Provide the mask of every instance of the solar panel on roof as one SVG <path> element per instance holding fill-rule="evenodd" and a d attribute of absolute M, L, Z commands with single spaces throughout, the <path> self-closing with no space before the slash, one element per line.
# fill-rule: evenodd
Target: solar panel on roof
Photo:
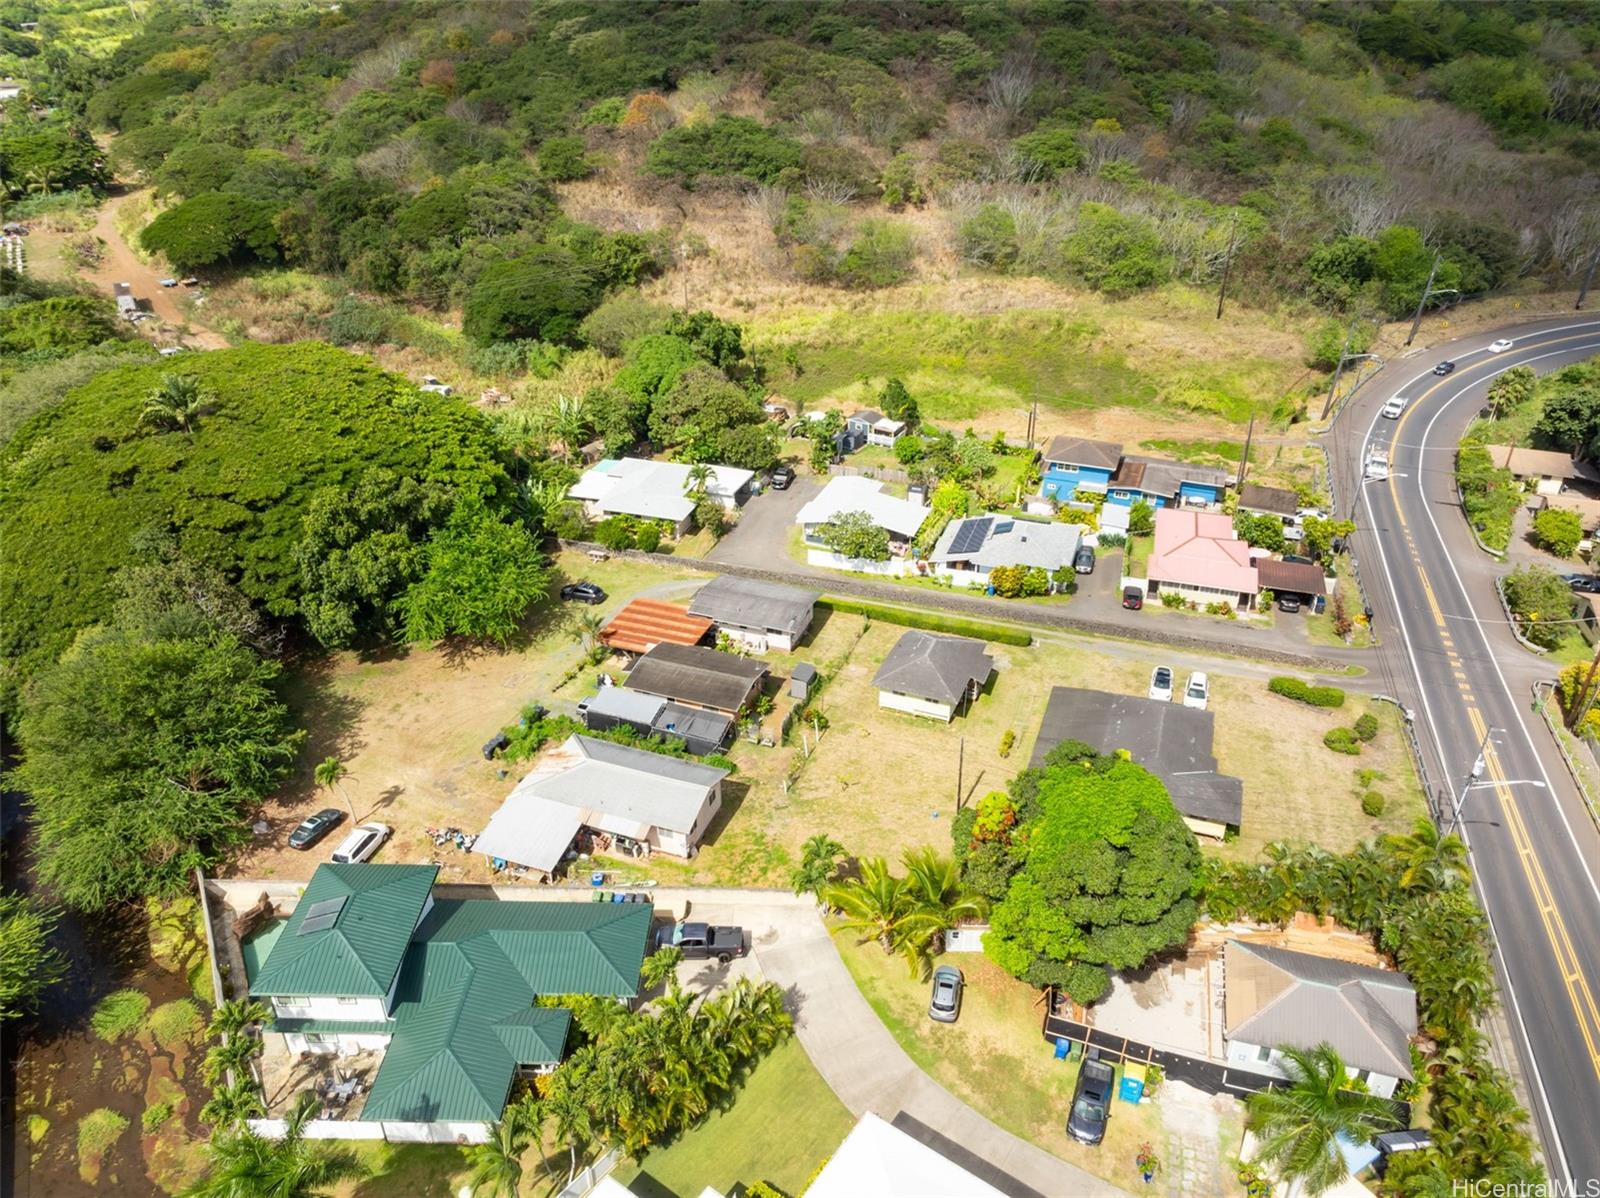
<path fill-rule="evenodd" d="M 335 924 L 349 896 L 345 895 L 315 902 L 308 908 L 307 913 L 298 930 L 299 935 L 325 930 Z"/>
<path fill-rule="evenodd" d="M 974 552 L 982 547 L 994 522 L 992 518 L 985 517 L 965 520 L 957 530 L 952 542 L 950 550 L 951 554 L 964 554 Z"/>

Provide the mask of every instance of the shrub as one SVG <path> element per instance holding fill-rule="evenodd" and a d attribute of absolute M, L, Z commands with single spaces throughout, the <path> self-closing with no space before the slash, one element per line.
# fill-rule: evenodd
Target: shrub
<path fill-rule="evenodd" d="M 200 1031 L 202 1024 L 201 1014 L 193 1000 L 185 998 L 165 1003 L 151 1011 L 146 1025 L 159 1048 L 169 1051 L 189 1041 Z"/>
<path fill-rule="evenodd" d="M 549 139 L 540 146 L 538 152 L 538 161 L 540 172 L 545 178 L 559 182 L 573 181 L 588 177 L 594 169 L 587 157 L 584 139 L 571 136 L 561 136 Z"/>
<path fill-rule="evenodd" d="M 1336 752 L 1351 755 L 1358 755 L 1361 751 L 1361 742 L 1351 728 L 1341 726 L 1330 730 L 1323 738 L 1323 742 L 1326 747 Z"/>
<path fill-rule="evenodd" d="M 1562 709 L 1569 723 L 1576 715 L 1575 708 L 1582 704 L 1587 705 L 1582 721 L 1577 730 L 1593 736 L 1600 735 L 1600 704 L 1582 694 L 1591 666 L 1586 663 L 1575 663 L 1562 668 L 1556 683 L 1556 693 Z"/>
<path fill-rule="evenodd" d="M 599 295 L 589 273 L 569 250 L 544 245 L 518 258 L 497 262 L 484 269 L 473 283 L 463 309 L 463 333 L 479 344 L 497 340 L 531 338 L 564 345 L 576 340 L 580 323 L 597 304 Z"/>
<path fill-rule="evenodd" d="M 999 755 L 1003 758 L 1008 758 L 1015 744 L 1016 736 L 1014 730 L 1007 729 L 1002 736 L 999 746 Z"/>
<path fill-rule="evenodd" d="M 145 1136 L 154 1135 L 170 1120 L 174 1112 L 173 1103 L 165 1102 L 146 1108 L 141 1116 L 141 1131 Z"/>
<path fill-rule="evenodd" d="M 91 1027 L 98 1036 L 108 1041 L 114 1041 L 134 1032 L 144 1020 L 151 1001 L 148 995 L 136 989 L 120 989 L 109 994 L 96 1004 L 90 1019 Z"/>
<path fill-rule="evenodd" d="M 1169 591 L 1160 592 L 1160 600 L 1163 607 L 1175 610 L 1185 607 L 1185 600 L 1180 594 Z"/>
<path fill-rule="evenodd" d="M 1502 585 L 1508 607 L 1519 622 L 1522 633 L 1528 640 L 1545 649 L 1557 648 L 1567 633 L 1574 606 L 1573 594 L 1560 576 L 1547 567 L 1535 565 L 1519 567 L 1503 577 Z"/>
<path fill-rule="evenodd" d="M 378 345 L 390 342 L 394 321 L 392 314 L 383 308 L 353 296 L 342 296 L 324 320 L 324 333 L 328 341 L 336 345 L 343 346 L 358 344 Z"/>
<path fill-rule="evenodd" d="M 1533 539 L 1538 546 L 1560 558 L 1567 558 L 1572 556 L 1583 537 L 1582 525 L 1579 515 L 1571 510 L 1551 507 L 1537 513 L 1533 520 Z"/>
<path fill-rule="evenodd" d="M 1098 536 L 1098 547 L 1103 549 L 1108 548 L 1118 548 L 1126 546 L 1127 538 L 1124 534 L 1113 532 L 1101 532 Z"/>
<path fill-rule="evenodd" d="M 1361 798 L 1361 809 L 1365 815 L 1376 818 L 1382 815 L 1385 809 L 1386 803 L 1384 798 L 1379 792 L 1367 791 Z"/>
<path fill-rule="evenodd" d="M 653 141 L 646 152 L 645 169 L 649 174 L 676 179 L 690 186 L 702 175 L 745 177 L 756 182 L 771 183 L 786 169 L 800 166 L 801 146 L 750 118 L 720 115 L 711 121 L 672 129 Z"/>
<path fill-rule="evenodd" d="M 1356 736 L 1363 742 L 1370 742 L 1375 739 L 1379 731 L 1379 723 L 1376 716 L 1369 712 L 1361 715 L 1355 722 L 1353 729 Z"/>
<path fill-rule="evenodd" d="M 1272 693 L 1317 707 L 1336 708 L 1344 704 L 1346 695 L 1342 689 L 1330 686 L 1312 686 L 1299 679 L 1286 676 L 1277 676 L 1269 681 L 1268 688 Z"/>
<path fill-rule="evenodd" d="M 1207 603 L 1204 610 L 1209 615 L 1223 616 L 1232 620 L 1236 615 L 1233 605 L 1225 601 L 1213 601 Z"/>
<path fill-rule="evenodd" d="M 280 255 L 279 235 L 274 220 L 279 208 L 274 203 L 252 200 L 227 192 L 202 193 L 162 213 L 140 233 L 140 244 L 147 252 L 163 254 L 174 268 L 185 271 L 245 260 L 277 261 Z"/>
<path fill-rule="evenodd" d="M 105 1156 L 129 1127 L 129 1120 L 118 1112 L 109 1108 L 98 1108 L 78 1119 L 77 1148 L 80 1164 L 80 1172 L 87 1176 L 96 1176 Z"/>
<path fill-rule="evenodd" d="M 635 547 L 641 551 L 648 553 L 654 553 L 659 549 L 662 537 L 660 526 L 653 522 L 649 522 L 640 527 L 635 535 Z"/>
<path fill-rule="evenodd" d="M 843 613 L 861 615 L 868 618 L 907 627 L 967 636 L 996 643 L 1024 646 L 1033 643 L 1030 634 L 1023 630 L 1004 625 L 925 611 L 898 608 L 828 596 L 818 600 L 818 607 Z"/>
<path fill-rule="evenodd" d="M 596 542 L 608 549 L 620 551 L 634 547 L 635 542 L 631 518 L 621 515 L 612 515 L 599 522 L 594 528 L 593 537 Z"/>

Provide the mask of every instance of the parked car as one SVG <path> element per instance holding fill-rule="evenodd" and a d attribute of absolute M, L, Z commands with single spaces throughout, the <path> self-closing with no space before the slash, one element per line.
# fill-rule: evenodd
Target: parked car
<path fill-rule="evenodd" d="M 453 395 L 453 387 L 430 375 L 425 375 L 419 389 L 423 391 L 448 396 Z"/>
<path fill-rule="evenodd" d="M 1508 351 L 1514 347 L 1514 340 L 1501 338 L 1495 341 L 1488 346 L 1488 351 L 1497 354 Z"/>
<path fill-rule="evenodd" d="M 942 964 L 933 972 L 929 1012 L 930 1019 L 938 1022 L 953 1023 L 958 1020 L 964 986 L 964 978 L 959 968 Z"/>
<path fill-rule="evenodd" d="M 1140 586 L 1129 586 L 1124 588 L 1122 596 L 1122 608 L 1130 610 L 1141 610 L 1144 604 L 1145 592 Z"/>
<path fill-rule="evenodd" d="M 744 956 L 747 951 L 745 933 L 741 927 L 711 925 L 701 922 L 683 922 L 658 929 L 655 940 L 655 948 L 678 947 L 685 960 L 693 960 L 714 958 L 724 964 L 736 957 Z"/>
<path fill-rule="evenodd" d="M 1209 686 L 1207 674 L 1198 671 L 1191 674 L 1184 692 L 1183 705 L 1187 707 L 1202 710 L 1206 710 L 1209 694 Z"/>
<path fill-rule="evenodd" d="M 356 863 L 368 860 L 389 837 L 393 830 L 385 824 L 373 822 L 357 826 L 334 851 L 331 860 L 335 863 Z"/>
<path fill-rule="evenodd" d="M 1437 376 L 1446 376 L 1453 372 L 1456 367 L 1456 363 L 1451 360 L 1445 360 L 1435 366 L 1432 373 Z"/>
<path fill-rule="evenodd" d="M 1561 576 L 1573 591 L 1600 594 L 1600 576 L 1583 574 L 1569 574 Z"/>
<path fill-rule="evenodd" d="M 1083 1061 L 1075 1087 L 1066 1129 L 1071 1138 L 1088 1145 L 1098 1145 L 1104 1139 L 1115 1078 L 1115 1071 L 1108 1063 L 1095 1059 Z"/>
<path fill-rule="evenodd" d="M 1301 602 L 1298 596 L 1292 595 L 1280 595 L 1277 600 L 1277 606 L 1279 611 L 1287 613 L 1298 613 L 1301 608 Z"/>
<path fill-rule="evenodd" d="M 159 285 L 163 288 L 175 288 L 178 284 L 178 280 L 174 278 L 164 278 L 159 280 Z"/>
<path fill-rule="evenodd" d="M 1095 554 L 1093 548 L 1083 544 L 1077 550 L 1074 557 L 1073 566 L 1076 573 L 1084 575 L 1089 575 L 1093 573 L 1095 566 Z"/>
<path fill-rule="evenodd" d="M 1304 564 L 1312 565 L 1316 564 L 1312 558 L 1302 555 L 1297 555 L 1287 554 L 1282 556 L 1282 560 L 1287 563 Z"/>
<path fill-rule="evenodd" d="M 1158 666 L 1152 672 L 1148 693 L 1148 699 L 1164 702 L 1170 702 L 1173 695 L 1173 686 L 1174 678 L 1172 670 L 1168 667 Z"/>
<path fill-rule="evenodd" d="M 785 464 L 774 469 L 771 478 L 771 486 L 777 490 L 786 490 L 791 485 L 795 478 L 795 471 Z"/>
<path fill-rule="evenodd" d="M 302 850 L 310 848 L 325 835 L 343 821 L 345 813 L 340 809 L 326 808 L 308 817 L 298 825 L 288 838 L 289 847 Z"/>
<path fill-rule="evenodd" d="M 1405 397 L 1397 395 L 1386 402 L 1380 410 L 1380 415 L 1387 419 L 1398 419 L 1403 413 L 1408 402 Z"/>
<path fill-rule="evenodd" d="M 603 603 L 607 598 L 607 593 L 596 584 L 586 581 L 564 585 L 560 592 L 561 599 L 565 601 L 577 601 L 593 605 Z"/>

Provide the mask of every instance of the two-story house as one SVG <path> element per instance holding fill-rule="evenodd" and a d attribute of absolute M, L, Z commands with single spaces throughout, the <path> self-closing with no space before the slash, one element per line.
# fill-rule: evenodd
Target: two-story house
<path fill-rule="evenodd" d="M 1044 496 L 1064 503 L 1073 499 L 1079 490 L 1096 494 L 1106 494 L 1111 479 L 1122 459 L 1122 445 L 1063 435 L 1053 438 L 1043 454 L 1041 492 Z"/>

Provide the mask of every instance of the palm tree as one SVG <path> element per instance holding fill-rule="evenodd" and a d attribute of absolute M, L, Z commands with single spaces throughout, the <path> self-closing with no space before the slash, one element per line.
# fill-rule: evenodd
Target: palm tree
<path fill-rule="evenodd" d="M 1467 847 L 1456 835 L 1442 835 L 1431 819 L 1418 817 L 1410 834 L 1389 836 L 1384 842 L 1400 866 L 1399 882 L 1402 890 L 1443 890 L 1466 884 L 1471 878 Z"/>
<path fill-rule="evenodd" d="M 178 429 L 192 436 L 195 421 L 205 404 L 205 398 L 195 380 L 182 376 L 170 374 L 164 376 L 160 384 L 148 392 L 139 420 L 141 426 L 148 424 L 163 429 Z"/>
<path fill-rule="evenodd" d="M 533 1142 L 535 1125 L 526 1106 L 515 1103 L 506 1107 L 499 1122 L 489 1125 L 490 1137 L 486 1142 L 468 1147 L 466 1156 L 471 1169 L 468 1183 L 475 1196 L 481 1188 L 488 1198 L 516 1198 L 524 1170 L 521 1159 Z"/>
<path fill-rule="evenodd" d="M 304 1136 L 304 1126 L 318 1111 L 318 1102 L 309 1092 L 300 1094 L 287 1116 L 285 1132 L 280 1140 L 268 1140 L 240 1127 L 212 1137 L 206 1149 L 210 1162 L 207 1176 L 185 1191 L 185 1198 L 330 1198 L 333 1187 L 344 1181 L 358 1179 L 365 1174 L 350 1150 L 332 1147 L 320 1141 L 308 1141 Z"/>
<path fill-rule="evenodd" d="M 563 396 L 557 398 L 555 407 L 550 415 L 550 429 L 565 450 L 563 456 L 572 457 L 581 449 L 589 426 L 584 402 L 581 396 Z"/>
<path fill-rule="evenodd" d="M 252 1025 L 263 1022 L 270 1017 L 270 1012 L 266 1005 L 259 1002 L 247 1000 L 229 1000 L 216 1008 L 208 1025 L 208 1036 L 225 1040 L 245 1032 Z"/>
<path fill-rule="evenodd" d="M 930 848 L 903 854 L 902 862 L 907 869 L 906 888 L 910 908 L 902 924 L 901 950 L 914 971 L 924 973 L 931 967 L 931 958 L 943 951 L 943 937 L 950 928 L 963 920 L 981 918 L 987 911 L 988 901 L 962 887 L 959 868 L 952 858 L 940 856 Z"/>
<path fill-rule="evenodd" d="M 810 837 L 803 845 L 801 863 L 790 875 L 795 895 L 809 892 L 817 896 L 831 882 L 846 849 L 823 832 Z"/>
<path fill-rule="evenodd" d="M 1256 1159 L 1274 1167 L 1283 1181 L 1301 1186 L 1306 1195 L 1316 1196 L 1345 1179 L 1349 1171 L 1337 1141 L 1340 1136 L 1355 1144 L 1367 1144 L 1376 1133 L 1395 1127 L 1397 1120 L 1389 1101 L 1348 1088 L 1348 1078 L 1343 1060 L 1331 1045 L 1324 1043 L 1311 1051 L 1287 1047 L 1281 1049 L 1291 1080 L 1289 1086 L 1252 1095 L 1249 1101 L 1249 1125 L 1261 1142 Z"/>
<path fill-rule="evenodd" d="M 685 496 L 697 502 L 704 498 L 714 475 L 711 466 L 705 463 L 695 463 L 690 466 L 685 481 Z"/>
<path fill-rule="evenodd" d="M 230 1071 L 237 1075 L 244 1074 L 251 1060 L 261 1048 L 260 1042 L 249 1036 L 235 1035 L 209 1048 L 201 1067 L 208 1084 L 217 1085 Z"/>
<path fill-rule="evenodd" d="M 902 931 L 902 924 L 911 912 L 912 904 L 905 880 L 893 876 L 882 857 L 862 860 L 860 877 L 847 882 L 830 884 L 822 892 L 823 900 L 844 914 L 843 927 L 864 933 L 865 937 L 876 939 L 886 953 L 895 951 Z"/>
<path fill-rule="evenodd" d="M 216 1128 L 219 1135 L 248 1119 L 266 1116 L 266 1109 L 253 1080 L 247 1076 L 241 1076 L 231 1085 L 220 1085 L 201 1109 L 199 1116 L 201 1121 Z"/>
<path fill-rule="evenodd" d="M 314 782 L 319 786 L 330 789 L 337 789 L 346 802 L 351 814 L 352 822 L 356 820 L 353 805 L 341 782 L 348 774 L 348 769 L 340 759 L 335 756 L 328 756 L 313 769 Z"/>
<path fill-rule="evenodd" d="M 656 951 L 644 961 L 641 972 L 642 984 L 646 990 L 652 990 L 668 982 L 676 983 L 676 968 L 683 958 L 682 948 L 670 945 Z"/>
<path fill-rule="evenodd" d="M 576 616 L 573 626 L 569 632 L 569 636 L 580 644 L 586 654 L 592 653 L 597 643 L 598 636 L 604 625 L 604 621 L 597 614 L 586 612 Z"/>
<path fill-rule="evenodd" d="M 584 1096 L 569 1084 L 556 1086 L 545 1099 L 545 1109 L 554 1122 L 557 1140 L 569 1150 L 569 1165 L 568 1184 L 577 1173 L 580 1150 L 586 1152 L 594 1134 L 590 1111 Z M 571 1060 L 576 1060 L 588 1049 L 580 1049 Z"/>

